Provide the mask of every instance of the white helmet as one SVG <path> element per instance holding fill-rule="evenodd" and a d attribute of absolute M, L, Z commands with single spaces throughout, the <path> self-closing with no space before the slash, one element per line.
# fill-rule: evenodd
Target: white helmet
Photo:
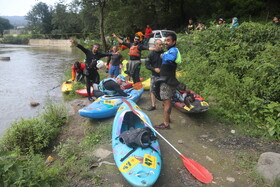
<path fill-rule="evenodd" d="M 104 62 L 102 60 L 98 60 L 97 63 L 96 67 L 99 69 L 103 67 L 104 67 Z"/>

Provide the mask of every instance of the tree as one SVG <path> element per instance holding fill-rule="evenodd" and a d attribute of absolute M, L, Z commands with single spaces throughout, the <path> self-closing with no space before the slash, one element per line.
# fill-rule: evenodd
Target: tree
<path fill-rule="evenodd" d="M 26 18 L 29 22 L 27 27 L 34 33 L 39 34 L 50 34 L 53 28 L 52 25 L 51 20 L 52 22 L 52 11 L 50 7 L 48 7 L 48 5 L 42 2 L 38 2 L 32 9 L 32 10 L 28 12 Z"/>
<path fill-rule="evenodd" d="M 59 3 L 54 7 L 52 18 L 52 23 L 53 27 L 52 34 L 54 34 L 56 33 L 60 35 L 64 35 L 68 36 L 68 34 L 73 33 L 80 33 L 82 30 L 82 21 L 78 13 L 74 12 L 71 10 L 67 10 L 68 7 L 66 5 Z M 63 18 L 67 18 L 68 19 L 63 19 Z"/>
<path fill-rule="evenodd" d="M 2 18 L 0 16 L 0 35 L 3 36 L 4 29 L 5 30 L 12 29 L 13 27 L 10 23 L 8 19 Z"/>
<path fill-rule="evenodd" d="M 103 50 L 105 51 L 107 48 L 106 40 L 105 40 L 104 23 L 104 11 L 106 4 L 107 1 L 110 1 L 108 0 L 83 0 L 84 4 L 88 6 L 92 6 L 93 8 L 97 8 L 98 6 L 99 16 L 98 14 L 99 22 L 99 27 L 100 37 L 102 42 Z"/>

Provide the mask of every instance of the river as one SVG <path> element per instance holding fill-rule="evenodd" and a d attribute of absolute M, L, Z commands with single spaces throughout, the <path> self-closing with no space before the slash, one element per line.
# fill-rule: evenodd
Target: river
<path fill-rule="evenodd" d="M 82 52 L 74 48 L 51 48 L 35 47 L 24 45 L 4 45 L 0 44 L 0 57 L 10 57 L 9 61 L 0 61 L 0 119 L 0 136 L 2 136 L 7 128 L 10 127 L 11 123 L 21 118 L 30 118 L 39 114 L 43 109 L 48 97 L 55 102 L 61 102 L 63 98 L 60 87 L 59 86 L 64 79 L 65 81 L 65 72 L 69 70 L 74 62 L 82 58 Z M 37 102 L 41 104 L 36 107 L 31 107 L 30 102 Z"/>

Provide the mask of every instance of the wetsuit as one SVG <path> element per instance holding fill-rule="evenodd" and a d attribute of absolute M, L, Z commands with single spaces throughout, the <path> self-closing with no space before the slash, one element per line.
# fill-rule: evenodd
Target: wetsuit
<path fill-rule="evenodd" d="M 82 45 L 78 44 L 77 47 L 84 52 L 86 56 L 86 60 L 85 64 L 86 66 L 84 74 L 85 74 L 86 78 L 86 82 L 87 92 L 90 97 L 90 88 L 93 83 L 99 84 L 100 80 L 100 77 L 98 71 L 97 72 L 98 68 L 96 67 L 97 63 L 97 59 L 98 60 L 106 56 L 112 56 L 112 54 L 110 53 L 100 53 L 98 52 L 94 54 L 93 53 L 92 51 L 85 48 Z"/>
<path fill-rule="evenodd" d="M 112 95 L 118 95 L 125 96 L 125 97 L 129 95 L 123 91 L 120 87 L 120 86 L 116 81 L 111 79 L 112 78 L 108 78 L 106 81 L 106 79 L 102 81 L 99 85 L 99 89 L 105 93 L 103 94 Z M 103 88 L 100 88 L 101 87 Z"/>

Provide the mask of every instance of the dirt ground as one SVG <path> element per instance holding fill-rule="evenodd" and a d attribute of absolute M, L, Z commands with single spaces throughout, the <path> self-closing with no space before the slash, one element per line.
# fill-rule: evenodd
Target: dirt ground
<path fill-rule="evenodd" d="M 182 113 L 173 107 L 171 117 L 171 130 L 160 130 L 159 132 L 186 157 L 194 160 L 209 170 L 213 175 L 214 179 L 212 183 L 208 184 L 203 184 L 197 181 L 188 171 L 184 166 L 180 157 L 164 140 L 159 139 L 163 162 L 161 174 L 154 186 L 156 187 L 183 186 L 225 186 L 229 187 L 252 186 L 263 186 L 260 180 L 256 180 L 256 176 L 247 172 L 246 167 L 256 164 L 259 155 L 264 152 L 276 152 L 280 153 L 280 144 L 275 142 L 266 143 L 256 138 L 245 137 L 237 130 L 228 125 L 223 124 L 218 122 L 214 122 L 210 120 L 208 112 L 190 115 Z M 77 125 L 85 122 L 90 119 L 79 116 L 77 110 L 89 104 L 86 98 L 69 102 L 73 109 L 73 114 L 69 123 L 64 126 L 63 131 L 58 141 L 64 142 L 70 136 L 79 143 L 83 138 L 85 134 L 85 130 L 82 125 Z M 102 184 L 99 186 L 124 186 L 122 187 L 130 186 L 121 175 L 116 166 L 112 165 L 106 163 L 114 163 L 113 155 L 111 154 L 99 161 L 105 163 L 98 167 L 93 170 L 98 176 L 102 176 Z M 160 124 L 163 120 L 163 108 L 161 103 L 157 101 L 157 110 L 149 112 L 145 110 L 150 104 L 150 99 L 149 92 L 145 91 L 138 103 L 141 109 L 145 111 L 154 125 Z M 111 144 L 100 145 L 101 148 L 112 152 Z M 77 183 L 73 184 L 69 184 L 69 186 L 91 186 L 89 183 Z M 109 119 L 113 122 L 113 117 Z"/>

